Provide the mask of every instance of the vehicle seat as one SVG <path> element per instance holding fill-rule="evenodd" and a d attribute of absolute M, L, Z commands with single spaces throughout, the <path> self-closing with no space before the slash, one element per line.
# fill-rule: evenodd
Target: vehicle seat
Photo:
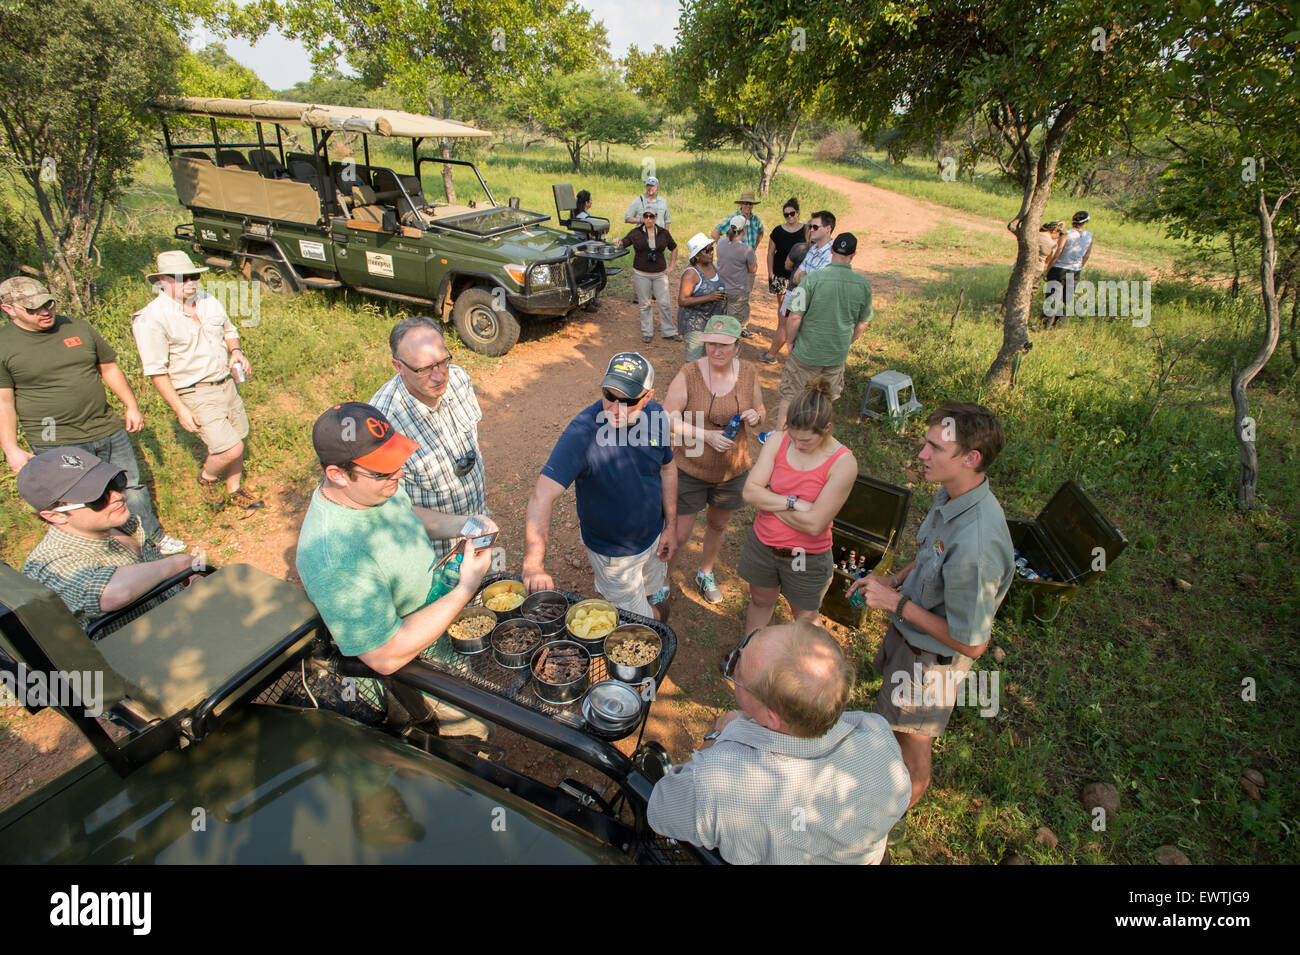
<path fill-rule="evenodd" d="M 352 186 L 353 204 L 351 210 L 351 218 L 357 221 L 370 222 L 383 225 L 385 208 L 377 203 L 375 191 L 368 186 L 359 183 Z"/>
<path fill-rule="evenodd" d="M 563 226 L 575 232 L 582 233 L 595 238 L 601 237 L 609 231 L 611 224 L 608 219 L 593 217 L 586 219 L 573 218 L 576 211 L 576 196 L 571 184 L 553 184 L 552 188 L 557 212 L 557 221 Z"/>
<path fill-rule="evenodd" d="M 375 169 L 373 178 L 377 195 L 382 202 L 388 196 L 396 204 L 399 220 L 404 224 L 423 228 L 429 220 L 427 205 L 418 177 L 408 175 L 400 175 L 387 168 Z"/>
<path fill-rule="evenodd" d="M 249 171 L 254 171 L 252 166 L 243 154 L 236 150 L 228 149 L 223 149 L 217 151 L 218 164 L 223 167 L 234 167 Z"/>
<path fill-rule="evenodd" d="M 258 149 L 250 152 L 250 159 L 255 170 L 267 178 L 278 179 L 289 178 L 289 172 L 270 149 Z"/>
<path fill-rule="evenodd" d="M 211 157 L 202 151 L 189 150 L 191 151 L 183 151 L 176 154 L 181 157 L 203 161 L 210 164 L 214 162 Z"/>
<path fill-rule="evenodd" d="M 320 192 L 319 175 L 317 169 L 308 161 L 291 159 L 289 163 L 289 175 L 293 180 L 308 183 L 315 191 Z"/>

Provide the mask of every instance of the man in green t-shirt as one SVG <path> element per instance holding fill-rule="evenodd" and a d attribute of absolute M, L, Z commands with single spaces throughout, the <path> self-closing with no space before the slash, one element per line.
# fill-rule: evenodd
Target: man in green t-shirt
<path fill-rule="evenodd" d="M 0 310 L 11 320 L 0 328 L 0 446 L 10 467 L 17 473 L 33 456 L 60 446 L 74 446 L 107 461 L 126 472 L 125 498 L 130 513 L 139 519 L 144 532 L 164 556 L 184 552 L 184 542 L 164 534 L 153 509 L 148 490 L 141 483 L 138 464 L 128 434 L 140 431 L 144 422 L 135 397 L 116 360 L 115 350 L 86 321 L 57 315 L 55 299 L 39 281 L 22 275 L 0 282 Z M 111 388 L 125 406 L 125 420 L 109 409 L 104 386 Z M 18 445 L 17 428 L 20 421 L 32 451 L 26 451 Z"/>
<path fill-rule="evenodd" d="M 780 401 L 776 430 L 783 430 L 789 405 L 813 379 L 824 376 L 831 380 L 833 401 L 843 391 L 845 366 L 852 343 L 862 334 L 873 314 L 871 288 L 867 279 L 852 269 L 851 262 L 856 252 L 857 240 L 851 232 L 837 234 L 831 246 L 831 263 L 809 274 L 791 292 L 787 302 L 787 337 L 793 344 L 784 368 L 779 388 Z"/>
<path fill-rule="evenodd" d="M 436 643 L 456 615 L 471 601 L 491 564 L 491 548 L 475 549 L 466 541 L 458 585 L 449 594 L 430 600 L 438 576 L 436 554 L 429 538 L 458 538 L 467 518 L 414 506 L 401 486 L 404 464 L 419 445 L 394 429 L 382 412 L 362 402 L 347 402 L 322 413 L 313 427 L 313 443 L 325 476 L 312 498 L 300 532 L 295 563 L 299 577 L 342 653 L 357 658 L 379 674 L 392 674 Z M 485 735 L 486 727 L 444 704 L 432 704 L 447 735 Z M 497 526 L 488 518 L 479 517 L 494 532 Z"/>

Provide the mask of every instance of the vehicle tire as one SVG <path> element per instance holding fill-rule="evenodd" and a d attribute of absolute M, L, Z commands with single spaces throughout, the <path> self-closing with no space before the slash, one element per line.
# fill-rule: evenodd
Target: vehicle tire
<path fill-rule="evenodd" d="M 494 306 L 494 297 L 492 291 L 479 287 L 465 289 L 457 298 L 452 311 L 452 317 L 459 336 L 470 349 L 478 353 L 494 357 L 506 354 L 518 340 L 520 332 L 519 322 L 507 303 L 502 302 L 500 310 Z"/>
<path fill-rule="evenodd" d="M 252 266 L 251 274 L 253 279 L 261 284 L 264 289 L 273 294 L 283 296 L 290 296 L 296 294 L 297 289 L 282 263 L 274 262 L 260 261 Z"/>

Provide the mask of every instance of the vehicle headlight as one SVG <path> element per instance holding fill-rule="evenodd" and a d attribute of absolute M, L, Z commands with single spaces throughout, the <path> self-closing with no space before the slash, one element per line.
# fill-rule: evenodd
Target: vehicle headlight
<path fill-rule="evenodd" d="M 563 269 L 561 265 L 542 264 L 532 266 L 529 270 L 529 284 L 531 288 L 537 288 L 555 286 L 561 284 L 563 277 Z"/>

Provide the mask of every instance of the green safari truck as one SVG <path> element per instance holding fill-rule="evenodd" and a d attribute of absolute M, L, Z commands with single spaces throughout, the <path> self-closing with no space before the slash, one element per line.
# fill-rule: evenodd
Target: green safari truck
<path fill-rule="evenodd" d="M 461 123 L 399 111 L 275 101 L 167 96 L 158 102 L 163 139 L 179 202 L 193 215 L 174 232 L 211 266 L 239 271 L 276 293 L 345 288 L 405 303 L 453 322 L 462 340 L 473 350 L 493 357 L 505 354 L 518 340 L 521 321 L 531 316 L 561 318 L 594 301 L 616 269 L 605 265 L 628 252 L 608 244 L 574 219 L 569 231 L 547 227 L 550 215 L 522 209 L 516 196 L 500 206 L 473 162 L 424 155 L 445 139 L 488 137 L 490 133 Z M 384 164 L 396 138 L 409 141 L 409 162 Z M 352 138 L 352 147 L 334 140 Z"/>

